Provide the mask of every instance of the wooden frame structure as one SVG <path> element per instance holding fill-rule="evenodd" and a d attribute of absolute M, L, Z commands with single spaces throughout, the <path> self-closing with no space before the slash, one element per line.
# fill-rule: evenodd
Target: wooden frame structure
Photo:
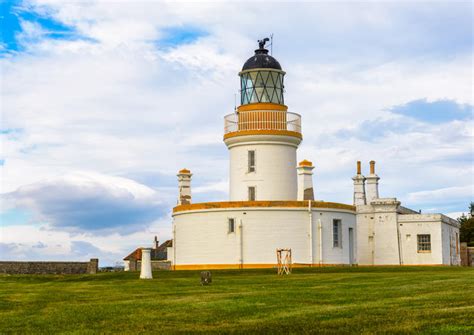
<path fill-rule="evenodd" d="M 292 253 L 291 249 L 277 249 L 276 251 L 277 259 L 278 271 L 278 275 L 289 274 L 291 273 L 292 269 Z"/>

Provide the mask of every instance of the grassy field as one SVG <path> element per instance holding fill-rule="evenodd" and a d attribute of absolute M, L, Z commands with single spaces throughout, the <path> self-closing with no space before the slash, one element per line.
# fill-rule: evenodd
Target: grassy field
<path fill-rule="evenodd" d="M 245 270 L 213 271 L 213 282 L 211 286 L 200 286 L 199 271 L 155 272 L 153 280 L 137 280 L 139 273 L 102 273 L 97 275 L 39 276 L 25 275 L 0 275 L 0 334 L 17 333 L 143 333 L 154 332 L 171 333 L 176 332 L 229 333 L 313 333 L 346 334 L 353 333 L 474 334 L 474 268 L 420 267 L 400 268 L 396 267 L 358 268 L 319 268 L 295 269 L 291 276 L 278 277 L 273 270 Z"/>

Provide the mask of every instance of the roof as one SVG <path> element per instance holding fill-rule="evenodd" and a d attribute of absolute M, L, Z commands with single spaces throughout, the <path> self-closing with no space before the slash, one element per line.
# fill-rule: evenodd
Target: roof
<path fill-rule="evenodd" d="M 282 70 L 282 68 L 280 64 L 275 58 L 268 54 L 268 50 L 263 48 L 255 50 L 255 55 L 251 57 L 245 62 L 243 66 L 242 71 L 253 69 L 269 68 L 273 69 Z"/>
<path fill-rule="evenodd" d="M 167 258 L 167 248 L 172 246 L 172 240 L 168 240 L 163 243 L 156 249 L 151 249 L 151 260 L 166 260 Z M 124 260 L 141 260 L 142 256 L 142 247 L 139 247 L 123 259 Z"/>
<path fill-rule="evenodd" d="M 191 171 L 188 169 L 184 168 L 180 170 L 179 173 L 182 174 L 190 174 Z"/>

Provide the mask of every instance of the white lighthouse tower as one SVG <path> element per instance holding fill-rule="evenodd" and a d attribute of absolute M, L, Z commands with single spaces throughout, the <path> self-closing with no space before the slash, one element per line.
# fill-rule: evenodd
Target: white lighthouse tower
<path fill-rule="evenodd" d="M 259 49 L 255 50 L 255 55 L 247 60 L 239 74 L 241 87 L 240 91 L 241 103 L 236 112 L 225 117 L 225 130 L 224 141 L 230 151 L 230 201 L 279 200 L 297 200 L 297 186 L 296 151 L 302 139 L 301 130 L 301 119 L 300 115 L 288 112 L 288 108 L 284 103 L 284 77 L 285 73 L 276 59 L 272 57 L 264 47 L 267 39 L 259 41 Z"/>

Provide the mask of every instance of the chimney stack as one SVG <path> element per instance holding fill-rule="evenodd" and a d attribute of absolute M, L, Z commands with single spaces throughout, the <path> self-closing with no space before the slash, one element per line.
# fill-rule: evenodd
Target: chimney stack
<path fill-rule="evenodd" d="M 381 179 L 376 175 L 375 170 L 375 161 L 371 160 L 373 161 L 370 161 L 370 174 L 366 177 L 367 185 L 367 203 L 369 203 L 373 200 L 379 198 L 378 183 L 378 181 Z"/>
<path fill-rule="evenodd" d="M 354 182 L 354 186 L 353 203 L 355 206 L 362 205 L 366 205 L 365 183 L 366 178 L 361 174 L 361 162 L 357 160 L 357 170 L 356 174 L 352 179 Z"/>
<path fill-rule="evenodd" d="M 314 168 L 313 163 L 307 160 L 302 160 L 299 164 L 297 168 L 298 180 L 298 189 L 297 200 L 301 201 L 304 200 L 314 200 L 313 180 L 312 179 L 313 172 L 312 171 Z"/>
<path fill-rule="evenodd" d="M 191 179 L 192 175 L 190 170 L 186 169 L 181 169 L 177 175 L 178 179 L 179 194 L 178 199 L 178 205 L 183 205 L 192 203 L 191 202 Z"/>

